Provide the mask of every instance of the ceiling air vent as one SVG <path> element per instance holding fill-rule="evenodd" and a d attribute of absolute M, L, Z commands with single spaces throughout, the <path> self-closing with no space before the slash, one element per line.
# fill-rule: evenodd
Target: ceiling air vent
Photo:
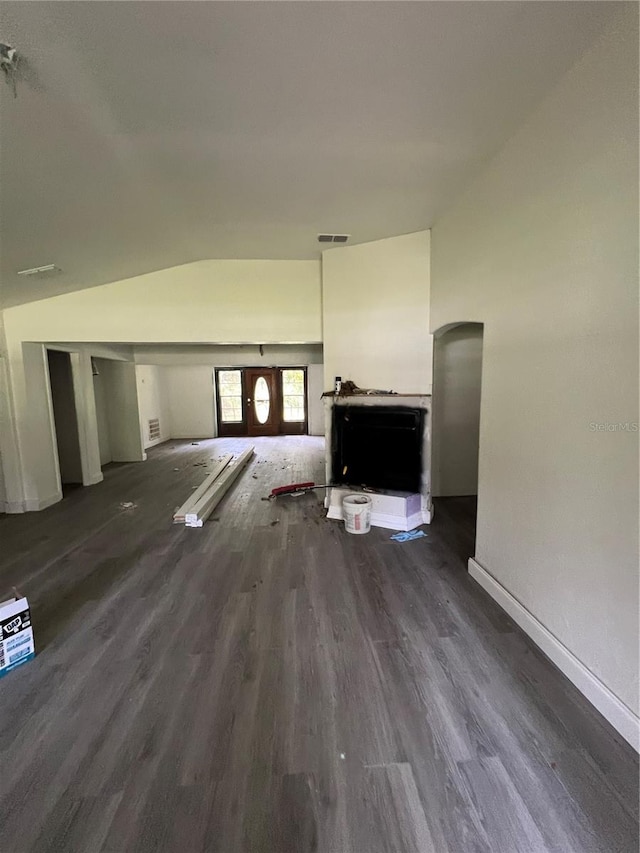
<path fill-rule="evenodd" d="M 318 242 L 323 243 L 346 243 L 351 235 L 346 235 L 342 234 L 338 235 L 328 234 L 318 234 Z"/>
<path fill-rule="evenodd" d="M 54 264 L 49 264 L 43 266 L 21 270 L 17 272 L 17 275 L 27 277 L 35 277 L 33 276 L 41 277 L 53 275 L 60 273 L 61 269 Z"/>

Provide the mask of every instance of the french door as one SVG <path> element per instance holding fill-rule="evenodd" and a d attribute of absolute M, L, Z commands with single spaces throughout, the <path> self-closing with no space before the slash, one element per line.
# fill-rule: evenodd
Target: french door
<path fill-rule="evenodd" d="M 306 368 L 256 367 L 241 368 L 216 370 L 216 404 L 218 419 L 218 435 L 223 436 L 256 436 L 286 434 L 306 434 L 308 422 Z"/>

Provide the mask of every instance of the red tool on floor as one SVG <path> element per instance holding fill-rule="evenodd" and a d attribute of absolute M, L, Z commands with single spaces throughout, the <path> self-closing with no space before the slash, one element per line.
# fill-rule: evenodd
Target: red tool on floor
<path fill-rule="evenodd" d="M 315 489 L 320 489 L 331 488 L 331 484 L 316 484 L 313 482 L 303 482 L 274 488 L 269 495 L 269 499 L 273 499 L 283 495 L 298 496 Z"/>

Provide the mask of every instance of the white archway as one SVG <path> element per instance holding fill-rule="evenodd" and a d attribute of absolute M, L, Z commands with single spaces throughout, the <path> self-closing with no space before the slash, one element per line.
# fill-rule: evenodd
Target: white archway
<path fill-rule="evenodd" d="M 483 335 L 484 327 L 482 323 L 461 321 L 440 327 L 434 334 L 432 440 L 432 493 L 434 497 L 469 496 L 478 495 L 478 466 Z"/>

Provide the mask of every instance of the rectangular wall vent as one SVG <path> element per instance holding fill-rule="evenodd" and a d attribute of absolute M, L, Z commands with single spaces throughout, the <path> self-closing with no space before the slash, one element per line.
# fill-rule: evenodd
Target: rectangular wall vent
<path fill-rule="evenodd" d="M 155 440 L 160 438 L 160 426 L 159 419 L 155 418 L 148 421 L 149 440 Z"/>
<path fill-rule="evenodd" d="M 318 242 L 323 243 L 346 243 L 351 235 L 339 234 L 336 235 L 332 234 L 318 234 Z"/>

